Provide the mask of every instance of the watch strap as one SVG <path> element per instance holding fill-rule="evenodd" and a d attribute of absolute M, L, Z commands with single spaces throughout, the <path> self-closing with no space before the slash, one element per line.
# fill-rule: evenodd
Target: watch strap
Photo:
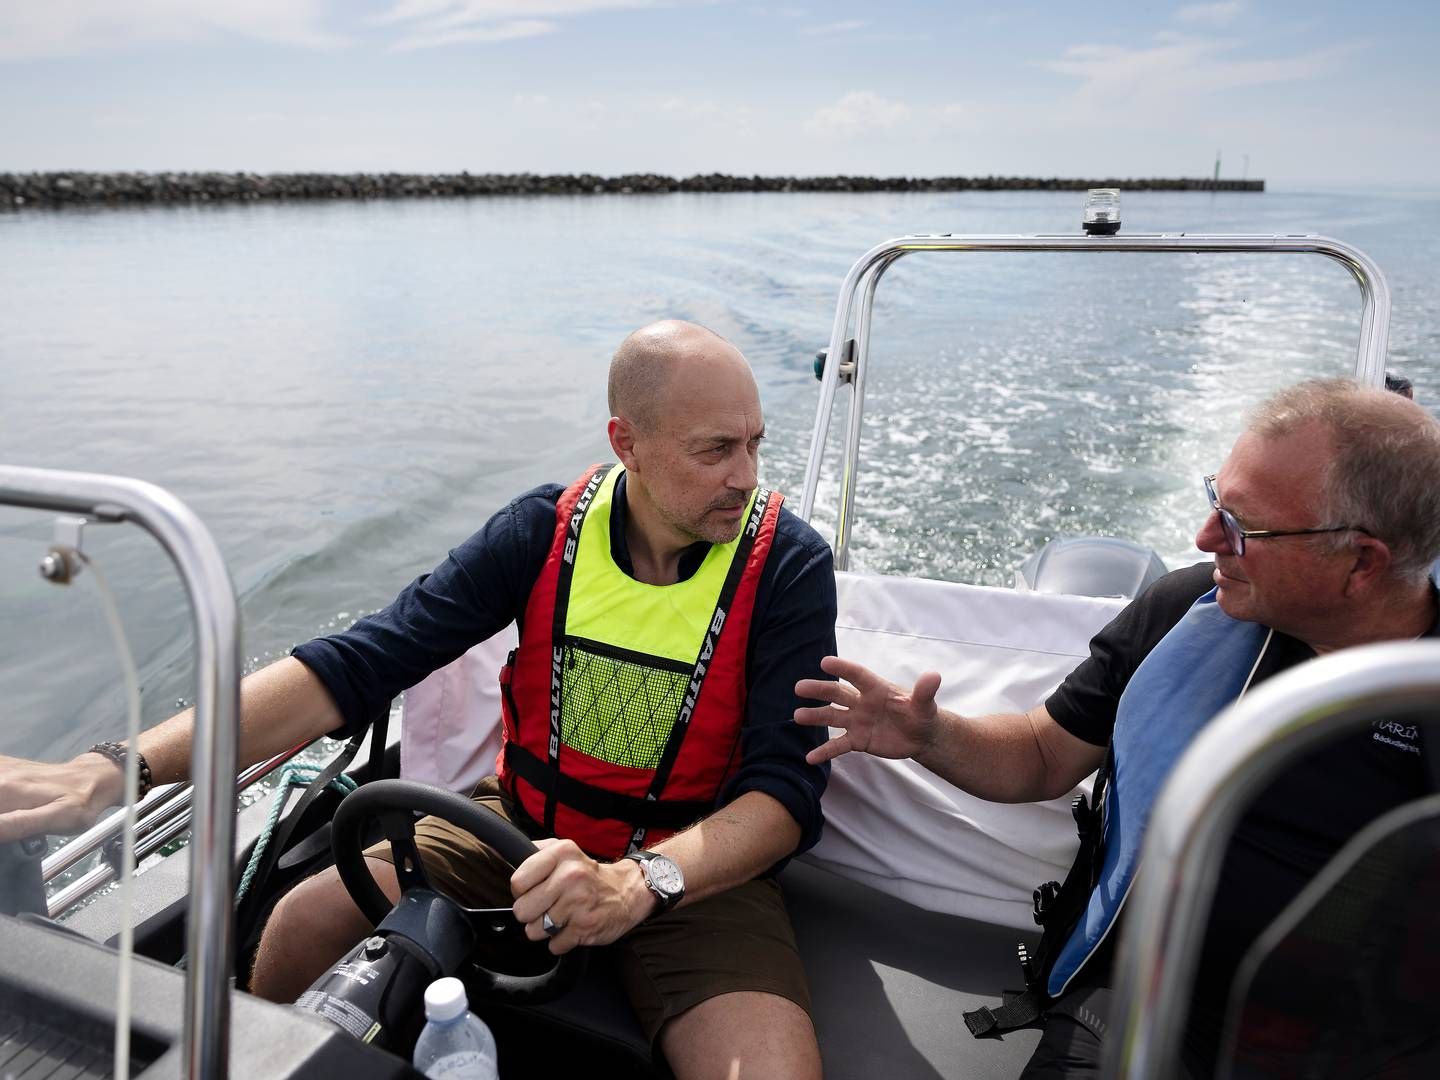
<path fill-rule="evenodd" d="M 117 741 L 105 741 L 93 745 L 85 752 L 99 754 L 113 762 L 124 772 L 127 757 L 131 751 L 125 743 Z M 138 769 L 138 791 L 136 795 L 137 801 L 144 798 L 153 787 L 153 777 L 150 767 L 143 754 L 135 750 Z"/>
<path fill-rule="evenodd" d="M 676 895 L 669 894 L 660 889 L 651 876 L 650 865 L 651 861 L 662 856 L 654 852 L 642 850 L 627 853 L 624 858 L 634 861 L 640 866 L 645 887 L 658 899 L 660 905 L 657 914 L 667 911 L 680 901 L 684 896 L 683 883 L 680 894 Z"/>

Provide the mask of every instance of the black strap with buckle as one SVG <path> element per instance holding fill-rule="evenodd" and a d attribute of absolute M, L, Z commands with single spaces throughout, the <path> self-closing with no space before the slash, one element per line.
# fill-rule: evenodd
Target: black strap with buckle
<path fill-rule="evenodd" d="M 1049 880 L 1033 891 L 1033 916 L 1043 933 L 1035 954 L 1022 942 L 1017 951 L 1026 986 L 1024 991 L 1005 991 L 999 1008 L 983 1007 L 962 1015 L 973 1036 L 1002 1034 L 1031 1024 L 1054 1005 L 1046 986 L 1051 967 L 1084 911 L 1099 874 L 1102 859 L 1103 811 L 1105 793 L 1113 767 L 1113 746 L 1097 775 L 1090 800 L 1078 793 L 1070 806 L 1080 841 L 1078 853 L 1063 883 Z"/>

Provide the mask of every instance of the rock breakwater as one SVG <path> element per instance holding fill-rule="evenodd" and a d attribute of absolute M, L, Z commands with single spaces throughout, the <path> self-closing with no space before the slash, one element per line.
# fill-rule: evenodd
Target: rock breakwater
<path fill-rule="evenodd" d="M 141 173 L 41 172 L 20 174 L 0 172 L 0 208 L 77 205 L 113 205 L 304 200 L 422 198 L 536 195 L 666 194 L 676 192 L 926 192 L 1028 190 L 1080 191 L 1101 186 L 1130 190 L 1263 192 L 1264 180 L 1223 180 L 1172 178 L 1126 179 L 1089 179 L 1017 177 L 943 177 L 929 178 L 852 176 L 772 177 L 713 174 L 678 178 L 650 173 L 608 177 L 586 174 L 317 174 L 272 174 L 200 172 Z"/>

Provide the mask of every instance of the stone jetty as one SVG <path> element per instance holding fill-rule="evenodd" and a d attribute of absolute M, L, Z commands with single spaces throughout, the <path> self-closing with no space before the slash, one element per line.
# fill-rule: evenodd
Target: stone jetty
<path fill-rule="evenodd" d="M 36 173 L 0 173 L 0 208 L 266 201 L 564 195 L 641 195 L 683 192 L 935 192 L 1019 190 L 1079 191 L 1099 187 L 1159 191 L 1264 191 L 1264 180 L 1223 180 L 1178 178 L 1098 179 L 1015 177 L 942 177 L 926 178 L 853 176 L 773 177 L 714 174 L 678 178 L 651 173 L 608 177 L 586 174 L 304 174 L 275 174 L 200 172 L 140 173 L 40 172 Z"/>

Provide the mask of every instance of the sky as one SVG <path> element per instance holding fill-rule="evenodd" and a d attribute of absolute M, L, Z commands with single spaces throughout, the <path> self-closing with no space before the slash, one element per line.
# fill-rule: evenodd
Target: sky
<path fill-rule="evenodd" d="M 1440 1 L 1230 0 L 1198 3 L 911 0 L 762 3 L 723 0 L 0 0 L 0 171 L 137 170 L 486 172 L 822 175 L 1145 177 L 1209 176 L 1219 153 L 1222 176 L 1261 178 L 1281 187 L 1365 186 L 1440 189 Z"/>

